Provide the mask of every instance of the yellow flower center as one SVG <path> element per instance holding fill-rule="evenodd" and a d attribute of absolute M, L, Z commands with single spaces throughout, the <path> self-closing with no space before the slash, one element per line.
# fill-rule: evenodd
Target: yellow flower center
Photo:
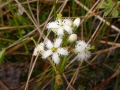
<path fill-rule="evenodd" d="M 62 14 L 57 14 L 58 19 L 59 18 L 62 18 Z"/>
<path fill-rule="evenodd" d="M 57 50 L 58 49 L 53 46 L 51 49 L 53 52 L 56 52 Z"/>

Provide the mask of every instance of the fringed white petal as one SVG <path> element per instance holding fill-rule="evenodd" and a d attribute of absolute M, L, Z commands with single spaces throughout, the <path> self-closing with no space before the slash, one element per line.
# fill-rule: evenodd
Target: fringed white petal
<path fill-rule="evenodd" d="M 72 34 L 72 27 L 68 26 L 70 25 L 66 25 L 63 27 L 65 31 L 69 34 Z"/>
<path fill-rule="evenodd" d="M 58 64 L 60 60 L 58 53 L 53 53 L 52 56 L 52 60 L 56 63 L 54 64 Z"/>
<path fill-rule="evenodd" d="M 33 52 L 33 56 L 37 56 L 39 53 L 37 47 L 35 47 Z"/>
<path fill-rule="evenodd" d="M 38 47 L 37 45 L 34 50 L 33 55 L 36 56 L 39 54 L 42 54 L 45 50 L 44 49 L 44 45 L 45 44 L 41 43 L 39 45 L 38 43 Z"/>
<path fill-rule="evenodd" d="M 53 46 L 53 44 L 48 38 L 45 42 L 46 47 L 49 49 L 51 49 Z"/>
<path fill-rule="evenodd" d="M 78 53 L 83 51 L 85 50 L 81 47 L 77 47 L 76 45 L 75 49 L 75 53 Z"/>
<path fill-rule="evenodd" d="M 41 43 L 40 44 L 39 43 L 37 47 L 40 52 L 44 52 L 45 50 L 44 49 L 44 45 L 45 44 Z"/>
<path fill-rule="evenodd" d="M 54 43 L 54 45 L 56 48 L 60 47 L 61 43 L 62 43 L 62 39 L 61 38 L 57 38 Z"/>
<path fill-rule="evenodd" d="M 47 24 L 46 27 L 48 29 L 57 28 L 61 27 L 56 23 L 58 22 L 51 22 Z"/>
<path fill-rule="evenodd" d="M 63 28 L 59 28 L 57 31 L 57 35 L 59 36 L 63 36 L 64 34 L 64 29 Z"/>
<path fill-rule="evenodd" d="M 68 55 L 69 52 L 65 49 L 63 48 L 58 48 L 57 52 L 61 55 Z"/>
<path fill-rule="evenodd" d="M 79 61 L 83 62 L 85 59 L 83 54 L 82 53 L 78 53 L 77 55 L 78 61 Z"/>
<path fill-rule="evenodd" d="M 42 58 L 45 59 L 53 53 L 51 50 L 49 50 L 45 51 L 42 55 Z"/>
<path fill-rule="evenodd" d="M 80 62 L 88 60 L 91 56 L 91 55 L 90 51 L 88 51 L 86 52 L 78 53 L 77 55 L 78 61 L 82 61 Z"/>
<path fill-rule="evenodd" d="M 63 25 L 67 25 L 71 26 L 72 24 L 72 20 L 70 19 L 63 19 L 62 25 L 63 23 Z"/>

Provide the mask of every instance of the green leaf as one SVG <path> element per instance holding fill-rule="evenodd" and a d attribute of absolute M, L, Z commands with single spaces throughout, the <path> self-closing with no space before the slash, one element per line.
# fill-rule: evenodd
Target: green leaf
<path fill-rule="evenodd" d="M 119 14 L 118 10 L 115 10 L 112 14 L 113 17 L 117 17 Z"/>
<path fill-rule="evenodd" d="M 112 10 L 112 8 L 108 9 L 104 14 L 104 16 L 108 16 L 109 14 Z"/>
<path fill-rule="evenodd" d="M 0 52 L 0 65 L 1 65 L 4 58 L 5 52 L 6 52 L 6 48 L 5 48 L 1 51 Z"/>
<path fill-rule="evenodd" d="M 24 29 L 22 29 L 21 32 L 23 34 L 25 34 L 26 33 Z"/>
<path fill-rule="evenodd" d="M 79 87 L 80 90 L 85 90 L 87 88 L 85 86 L 81 85 Z"/>
<path fill-rule="evenodd" d="M 112 0 L 107 0 L 110 6 L 112 4 Z"/>
<path fill-rule="evenodd" d="M 109 7 L 108 3 L 104 3 L 106 2 L 102 3 L 101 4 L 99 7 L 100 9 L 104 9 L 109 8 Z"/>

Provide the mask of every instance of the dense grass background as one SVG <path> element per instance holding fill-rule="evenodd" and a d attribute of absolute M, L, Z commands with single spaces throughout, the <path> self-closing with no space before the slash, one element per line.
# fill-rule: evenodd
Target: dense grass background
<path fill-rule="evenodd" d="M 48 33 L 46 29 L 46 24 L 51 21 L 55 20 L 58 13 L 61 13 L 63 16 L 63 18 L 72 18 L 73 20 L 77 17 L 81 17 L 81 22 L 80 26 L 76 32 L 79 40 L 90 41 L 91 45 L 95 45 L 95 50 L 92 51 L 92 57 L 88 61 L 81 63 L 76 60 L 73 60 L 74 56 L 68 60 L 66 67 L 62 75 L 63 85 L 58 89 L 63 90 L 120 90 L 120 75 L 119 77 L 120 69 L 120 12 L 120 1 L 116 0 L 0 0 L 0 62 L 1 66 L 0 71 L 0 90 L 24 90 L 25 86 L 29 76 L 31 77 L 29 81 L 29 90 L 54 90 L 54 72 L 51 66 L 47 60 L 42 60 L 41 57 L 33 57 L 32 54 L 35 46 L 31 38 L 32 36 L 38 43 L 42 41 L 47 37 L 52 40 L 54 37 L 54 33 Z M 105 6 L 100 7 L 101 1 Z M 110 5 L 109 2 L 112 2 L 113 6 Z M 107 15 L 105 14 L 107 11 Z"/>

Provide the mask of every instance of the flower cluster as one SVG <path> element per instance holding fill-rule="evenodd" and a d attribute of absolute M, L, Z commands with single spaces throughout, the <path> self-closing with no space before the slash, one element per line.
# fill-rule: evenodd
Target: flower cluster
<path fill-rule="evenodd" d="M 59 64 L 61 57 L 62 56 L 66 56 L 70 53 L 72 52 L 76 54 L 77 55 L 77 59 L 82 62 L 83 60 L 87 60 L 91 56 L 91 52 L 89 51 L 91 48 L 90 44 L 85 43 L 85 41 L 81 40 L 77 41 L 76 40 L 77 40 L 77 36 L 78 35 L 74 34 L 74 29 L 75 31 L 78 26 L 79 28 L 80 22 L 80 18 L 76 18 L 73 22 L 73 20 L 69 18 L 67 19 L 68 18 L 63 19 L 61 15 L 62 14 L 58 14 L 58 18 L 54 21 L 47 24 L 46 28 L 49 30 L 53 31 L 56 35 L 57 36 L 55 40 L 54 38 L 54 42 L 53 42 L 48 39 L 42 43 L 38 44 L 35 48 L 33 54 L 34 56 L 38 56 L 36 55 L 41 54 L 43 59 L 46 59 L 47 57 L 51 57 L 51 58 L 55 64 Z M 73 49 L 70 51 L 67 49 L 68 45 L 68 44 L 71 45 L 71 44 L 68 43 L 71 43 L 75 42 L 76 41 L 76 44 L 77 45 L 75 45 L 69 46 Z"/>
<path fill-rule="evenodd" d="M 68 55 L 68 52 L 65 48 L 61 47 L 60 46 L 62 42 L 62 39 L 61 38 L 57 38 L 54 42 L 53 44 L 50 40 L 46 40 L 45 44 L 47 49 L 42 55 L 43 60 L 44 59 L 51 55 L 52 55 L 52 60 L 56 63 L 54 64 L 58 64 L 60 60 L 59 56 L 62 55 L 66 55 L 64 56 Z"/>

